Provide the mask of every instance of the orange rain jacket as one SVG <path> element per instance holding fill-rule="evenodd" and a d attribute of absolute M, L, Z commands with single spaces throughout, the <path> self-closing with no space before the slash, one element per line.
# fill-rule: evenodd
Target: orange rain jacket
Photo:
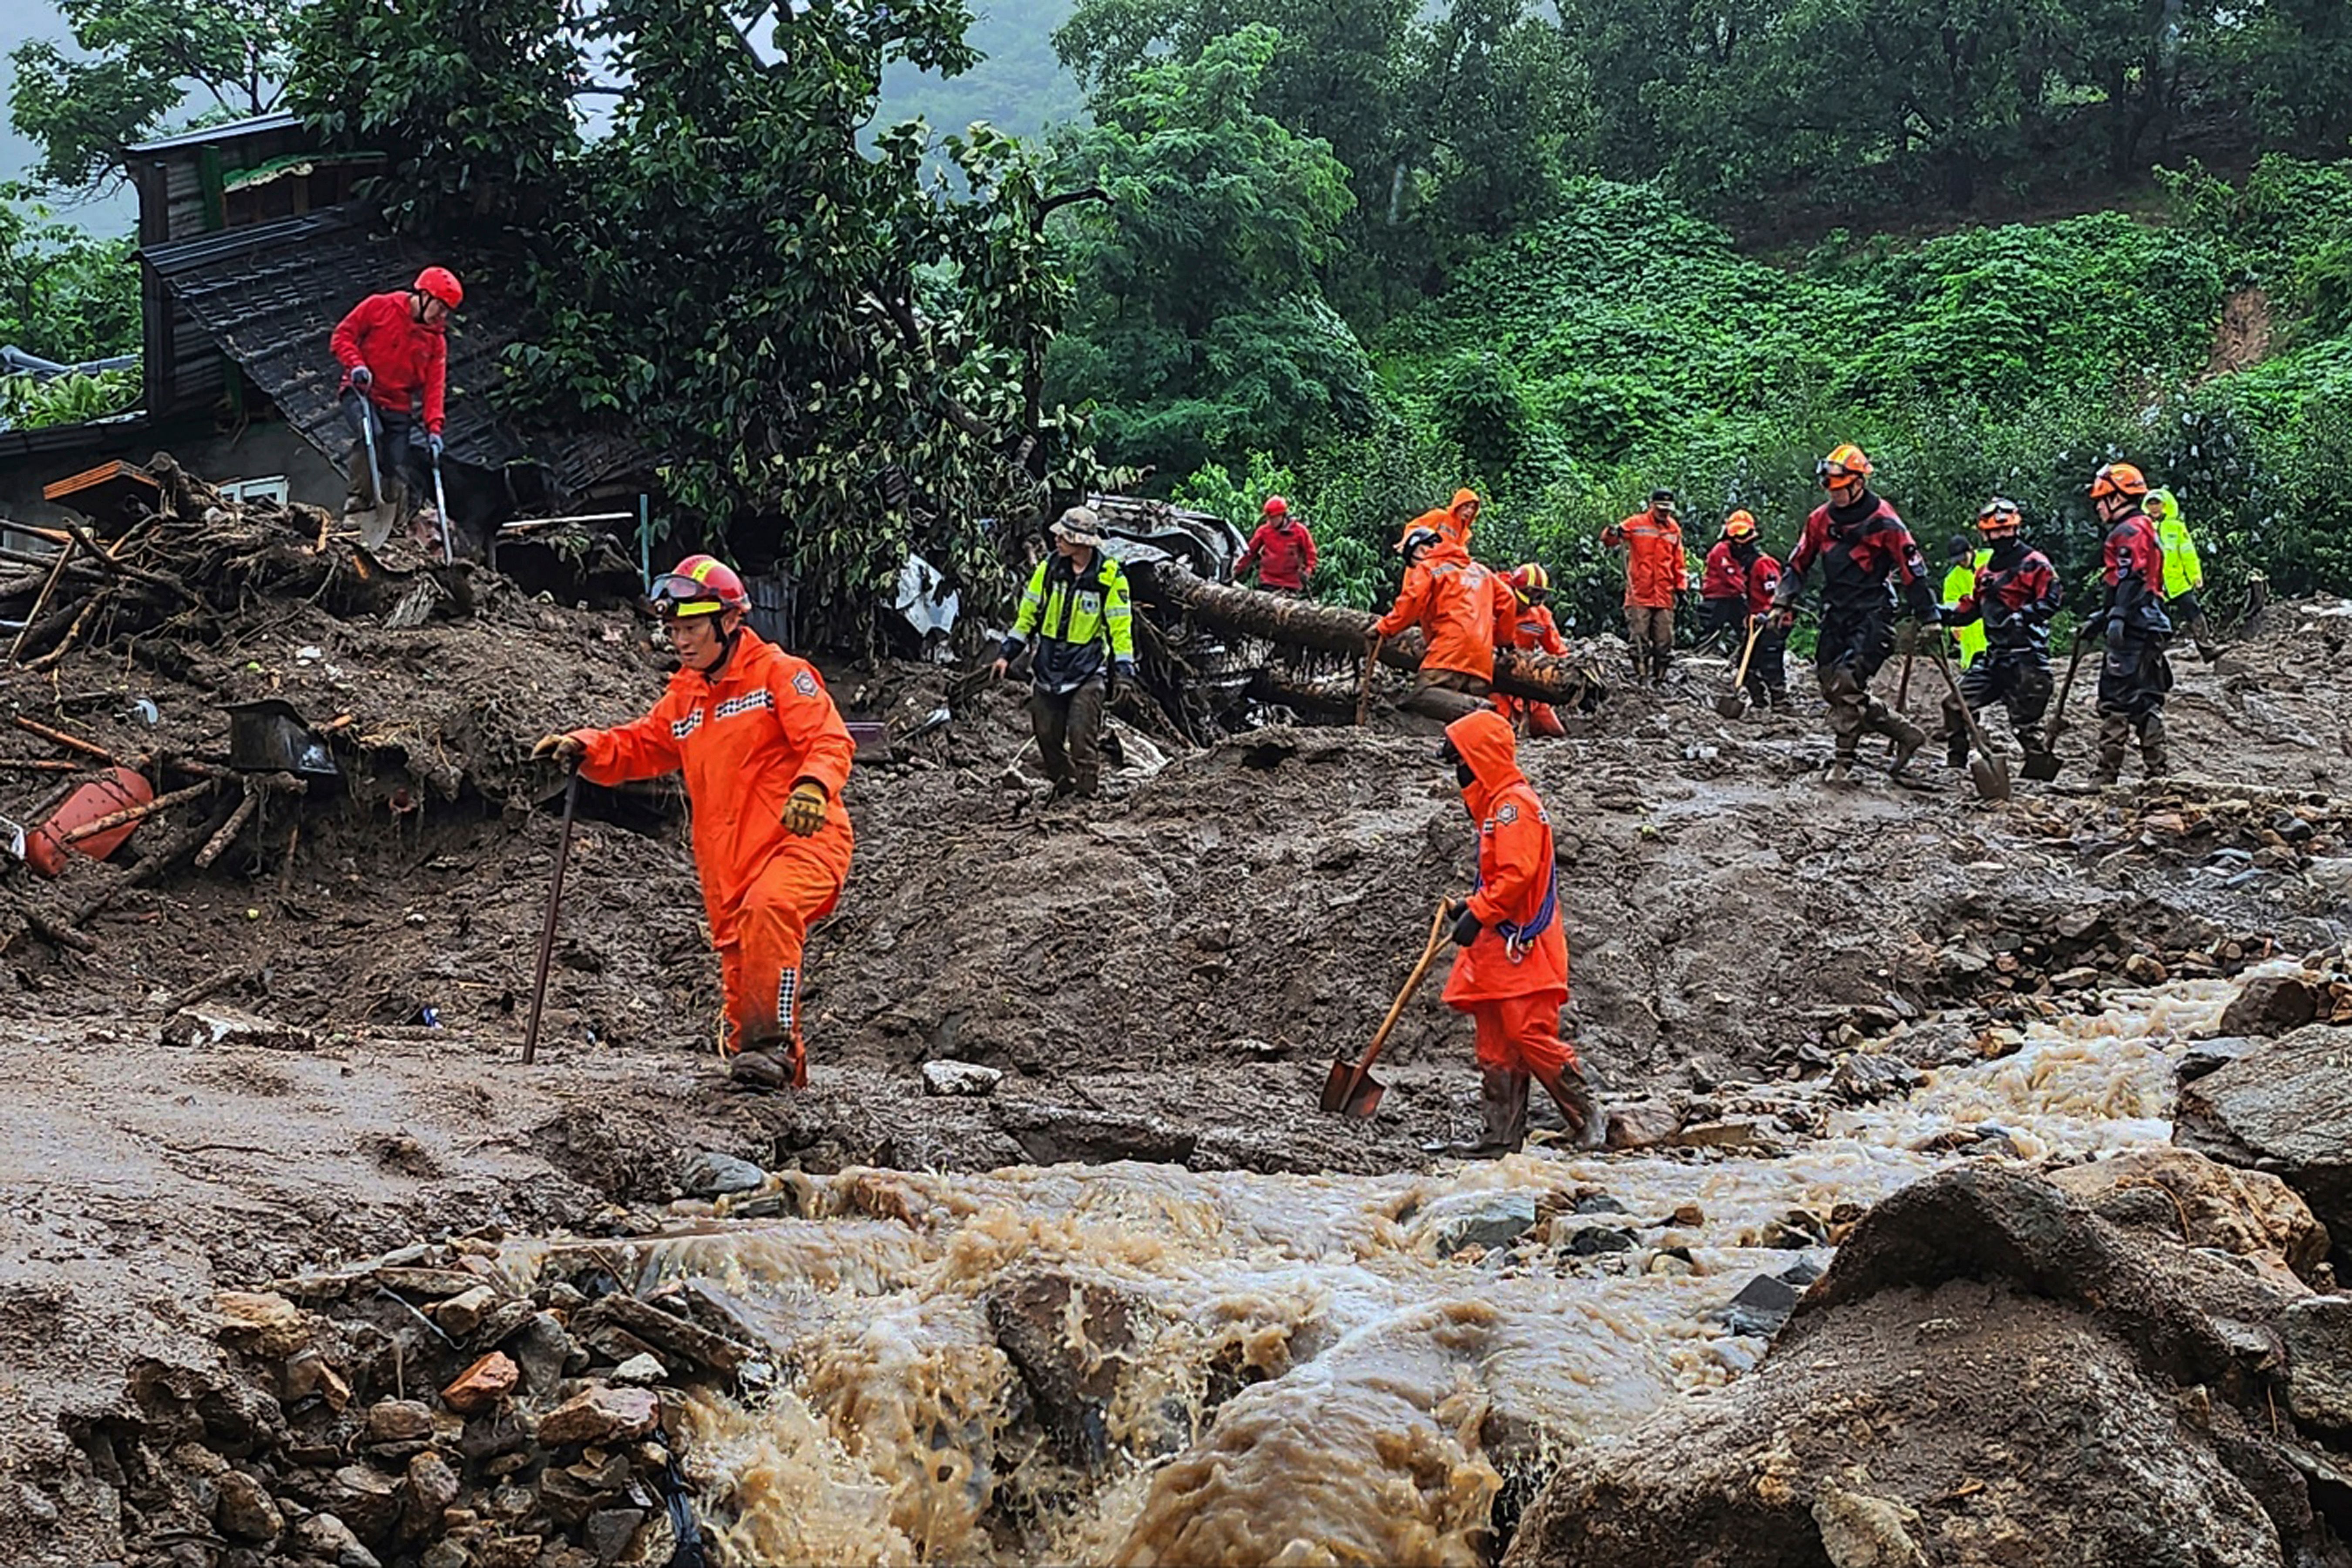
<path fill-rule="evenodd" d="M 692 811 L 694 849 L 715 944 L 725 948 L 737 940 L 736 921 L 746 896 L 773 860 L 787 851 L 812 858 L 833 875 L 835 900 L 847 874 L 855 840 L 843 796 L 856 749 L 844 721 L 813 666 L 769 644 L 747 627 L 715 680 L 692 668 L 680 668 L 647 715 L 611 730 L 573 731 L 585 747 L 582 773 L 590 782 L 611 784 L 682 771 Z M 803 778 L 822 784 L 832 802 L 823 826 L 806 840 L 791 835 L 782 822 L 790 791 Z M 830 910 L 831 899 L 812 918 Z"/>
<path fill-rule="evenodd" d="M 1471 559 L 1465 547 L 1448 541 L 1428 548 L 1407 572 L 1395 605 L 1371 628 L 1381 637 L 1392 637 L 1418 625 L 1427 640 L 1421 668 L 1471 675 L 1482 681 L 1493 680 L 1496 643 L 1517 606 L 1514 593 L 1500 575 Z"/>
<path fill-rule="evenodd" d="M 1672 517 L 1659 518 L 1646 510 L 1602 531 L 1604 546 L 1627 550 L 1625 605 L 1664 609 L 1675 605 L 1676 595 L 1688 585 L 1688 572 L 1680 524 Z"/>
<path fill-rule="evenodd" d="M 1400 541 L 1416 529 L 1427 529 L 1438 533 L 1444 541 L 1467 549 L 1474 523 L 1461 515 L 1465 508 L 1480 503 L 1475 489 L 1465 488 L 1456 490 L 1447 508 L 1424 512 L 1408 523 L 1400 537 Z"/>
<path fill-rule="evenodd" d="M 1454 1006 L 1505 998 L 1556 994 L 1564 1002 L 1569 990 L 1568 949 L 1559 916 L 1552 829 L 1541 801 L 1517 764 L 1515 739 L 1509 723 L 1495 711 L 1482 710 L 1452 722 L 1445 732 L 1475 775 L 1463 793 L 1465 803 L 1480 826 L 1478 884 L 1467 902 L 1482 928 L 1475 940 L 1456 956 L 1442 999 Z"/>
<path fill-rule="evenodd" d="M 1510 646 L 1518 650 L 1565 656 L 1569 650 L 1558 629 L 1555 618 L 1548 605 L 1517 600 L 1515 593 L 1509 626 Z"/>

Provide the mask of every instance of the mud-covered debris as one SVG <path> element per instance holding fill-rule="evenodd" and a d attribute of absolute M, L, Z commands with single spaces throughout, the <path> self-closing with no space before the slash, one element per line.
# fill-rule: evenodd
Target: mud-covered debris
<path fill-rule="evenodd" d="M 1928 1568 L 1928 1561 L 1910 1532 L 1921 1522 L 1917 1510 L 1902 1502 L 1832 1485 L 1823 1487 L 1810 1510 L 1820 1533 L 1821 1544 L 1832 1568 Z M 1852 1476 L 1856 1484 L 1867 1482 L 1867 1474 L 1858 1469 Z"/>
<path fill-rule="evenodd" d="M 701 1151 L 688 1161 L 680 1174 L 680 1186 L 689 1196 L 712 1197 L 756 1189 L 765 1184 L 765 1173 L 758 1164 L 716 1151 Z"/>
<path fill-rule="evenodd" d="M 265 1543 L 276 1540 L 285 1529 L 284 1514 L 261 1482 L 239 1470 L 229 1469 L 214 1480 L 216 1498 L 214 1519 L 223 1534 L 234 1541 L 250 1543 Z"/>
<path fill-rule="evenodd" d="M 520 1366 L 525 1386 L 533 1396 L 544 1396 L 553 1392 L 580 1350 L 574 1340 L 552 1311 L 537 1311 L 500 1344 Z"/>
<path fill-rule="evenodd" d="M 236 1009 L 204 1005 L 183 1008 L 167 1021 L 161 1034 L 163 1045 L 184 1048 L 209 1049 L 236 1047 L 305 1052 L 317 1049 L 317 1037 L 309 1030 L 270 1020 Z"/>
<path fill-rule="evenodd" d="M 1853 1052 L 1840 1058 L 1832 1072 L 1831 1091 L 1848 1103 L 1859 1106 L 1907 1094 L 1921 1081 L 1921 1074 L 1902 1058 L 1889 1055 Z"/>
<path fill-rule="evenodd" d="M 1510 1190 L 1455 1192 L 1443 1195 L 1423 1208 L 1412 1221 L 1413 1245 L 1446 1258 L 1475 1247 L 1489 1250 L 1511 1245 L 1535 1226 L 1538 1204 L 1532 1193 Z"/>
<path fill-rule="evenodd" d="M 467 1295 L 485 1284 L 484 1277 L 468 1269 L 415 1266 L 382 1267 L 373 1271 L 373 1279 L 377 1287 L 404 1295 L 434 1301 Z"/>
<path fill-rule="evenodd" d="M 503 1353 L 494 1351 L 479 1358 L 442 1390 L 441 1398 L 452 1409 L 467 1415 L 488 1409 L 511 1394 L 520 1379 L 520 1370 L 514 1361 Z"/>
<path fill-rule="evenodd" d="M 1673 1105 L 1663 1100 L 1648 1100 L 1610 1105 L 1606 1109 L 1608 1122 L 1606 1147 L 1620 1152 L 1645 1150 L 1664 1144 L 1681 1129 L 1681 1116 Z"/>
<path fill-rule="evenodd" d="M 434 1433 L 433 1410 L 428 1405 L 417 1400 L 388 1399 L 378 1402 L 369 1407 L 364 1431 L 366 1442 L 373 1446 L 398 1445 L 429 1440 Z"/>
<path fill-rule="evenodd" d="M 2315 976 L 2301 973 L 2258 976 L 2248 981 L 2224 1011 L 2217 1028 L 2224 1036 L 2278 1036 L 2309 1023 L 2317 1016 L 2321 994 Z"/>
<path fill-rule="evenodd" d="M 659 1416 L 659 1396 L 646 1388 L 601 1385 L 590 1387 L 541 1417 L 536 1435 L 542 1446 L 599 1445 L 644 1436 L 652 1431 Z"/>
<path fill-rule="evenodd" d="M 590 1514 L 583 1524 L 583 1544 L 593 1553 L 600 1568 L 607 1568 L 620 1560 L 635 1542 L 649 1514 L 644 1508 L 603 1509 Z"/>
<path fill-rule="evenodd" d="M 2139 1149 L 2050 1173 L 2051 1182 L 2111 1223 L 2246 1258 L 2265 1258 L 2305 1279 L 2317 1279 L 2330 1239 L 2303 1199 L 2281 1179 L 2265 1172 L 2237 1169 L 2183 1148 Z"/>
<path fill-rule="evenodd" d="M 266 1292 L 220 1291 L 215 1297 L 215 1310 L 221 1321 L 221 1337 L 231 1346 L 263 1358 L 275 1359 L 292 1355 L 309 1344 L 309 1319 L 284 1296 Z"/>
<path fill-rule="evenodd" d="M 434 1321 L 453 1339 L 463 1338 L 473 1333 L 484 1318 L 499 1300 L 498 1290 L 487 1284 L 478 1284 L 439 1302 L 431 1314 Z"/>
<path fill-rule="evenodd" d="M 617 1292 L 600 1299 L 573 1317 L 573 1328 L 594 1342 L 593 1331 L 605 1326 L 621 1330 L 637 1342 L 630 1356 L 647 1349 L 665 1353 L 676 1363 L 732 1374 L 759 1354 L 753 1346 L 703 1327 L 685 1318 L 624 1293 Z"/>
<path fill-rule="evenodd" d="M 1768 1338 L 1777 1333 L 1793 1312 L 1802 1292 L 1779 1278 L 1760 1274 L 1750 1280 L 1721 1310 L 1720 1319 L 1733 1333 Z"/>
<path fill-rule="evenodd" d="M 1638 1244 L 1638 1237 L 1633 1230 L 1600 1225 L 1587 1224 L 1569 1230 L 1562 1249 L 1573 1257 L 1592 1257 L 1633 1251 Z"/>
<path fill-rule="evenodd" d="M 940 1059 L 925 1062 L 920 1070 L 926 1094 L 943 1097 L 983 1097 L 992 1092 L 1004 1076 L 1001 1070 L 974 1063 Z"/>
<path fill-rule="evenodd" d="M 1764 1120 L 1757 1118 L 1730 1118 L 1686 1124 L 1666 1141 L 1668 1146 L 1678 1148 L 1706 1149 L 1745 1153 L 1767 1153 L 1778 1151 L 1781 1141 L 1773 1135 Z"/>
<path fill-rule="evenodd" d="M 2352 1430 L 2352 1297 L 2332 1295 L 2310 1298 L 2289 1306 L 2281 1321 L 2287 1358 L 2289 1402 L 2296 1419 L 2336 1431 Z"/>
<path fill-rule="evenodd" d="M 1135 1349 L 1139 1303 L 1125 1293 L 1098 1281 L 1081 1280 L 1057 1269 L 1043 1268 L 1005 1280 L 986 1297 L 987 1321 L 999 1346 L 1020 1376 L 1049 1436 L 1066 1460 L 1089 1467 L 1099 1466 L 1109 1454 L 1106 1413 L 1117 1387 L 1118 1371 Z"/>

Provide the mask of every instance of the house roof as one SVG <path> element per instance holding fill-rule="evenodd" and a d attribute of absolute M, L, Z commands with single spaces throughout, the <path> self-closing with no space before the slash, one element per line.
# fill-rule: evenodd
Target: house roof
<path fill-rule="evenodd" d="M 194 129 L 129 146 L 126 152 L 131 154 L 146 154 L 228 142 L 257 134 L 273 133 L 295 129 L 300 123 L 291 112 L 274 112 Z"/>
<path fill-rule="evenodd" d="M 352 441 L 336 403 L 341 371 L 327 346 L 333 327 L 367 294 L 406 287 L 423 267 L 441 258 L 406 240 L 375 232 L 358 203 L 306 215 L 145 248 L 142 258 L 171 294 L 271 398 L 288 421 L 332 462 L 341 462 Z M 498 359 L 513 336 L 523 310 L 475 283 L 449 333 L 446 454 L 451 459 L 494 471 L 526 463 L 541 468 L 562 500 L 580 496 L 610 479 L 650 467 L 648 454 L 626 438 L 600 433 L 548 436 L 524 433 L 495 416 L 485 394 L 498 378 Z"/>

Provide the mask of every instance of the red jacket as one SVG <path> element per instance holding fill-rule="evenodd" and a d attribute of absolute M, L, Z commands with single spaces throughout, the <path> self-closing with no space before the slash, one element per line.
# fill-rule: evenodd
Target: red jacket
<path fill-rule="evenodd" d="M 2106 587 L 2105 630 L 2152 637 L 2173 630 L 2162 606 L 2163 562 L 2160 542 L 2153 521 L 2143 512 L 2136 510 L 2112 527 L 2103 544 L 2103 576 Z"/>
<path fill-rule="evenodd" d="M 1517 601 L 1509 628 L 1511 647 L 1524 651 L 1538 651 L 1556 656 L 1564 656 L 1569 651 L 1558 630 L 1555 619 L 1548 605 Z"/>
<path fill-rule="evenodd" d="M 1318 556 L 1314 540 L 1306 524 L 1288 519 L 1285 527 L 1269 521 L 1260 524 L 1234 569 L 1236 582 L 1255 565 L 1261 587 L 1298 591 L 1318 566 Z"/>
<path fill-rule="evenodd" d="M 366 395 L 379 408 L 404 416 L 411 414 L 413 399 L 422 395 L 424 429 L 436 435 L 443 430 L 446 390 L 446 341 L 445 325 L 428 325 L 415 319 L 411 293 L 404 290 L 370 295 L 352 310 L 333 331 L 330 346 L 345 371 L 341 387 L 350 387 L 350 371 L 364 363 L 373 377 Z"/>
<path fill-rule="evenodd" d="M 1516 608 L 1515 595 L 1500 575 L 1474 561 L 1461 544 L 1446 542 L 1428 548 L 1408 570 L 1399 596 L 1390 612 L 1374 623 L 1374 632 L 1391 638 L 1417 625 L 1427 641 L 1421 668 L 1471 675 L 1483 681 L 1492 681 L 1497 637 Z"/>
<path fill-rule="evenodd" d="M 1559 915 L 1552 831 L 1543 804 L 1516 764 L 1516 743 L 1508 722 L 1493 710 L 1482 710 L 1454 721 L 1445 731 L 1475 775 L 1462 794 L 1474 820 L 1479 822 L 1478 884 L 1467 902 L 1483 929 L 1454 960 L 1442 999 L 1451 1005 L 1554 993 L 1564 1001 L 1569 990 L 1568 953 Z"/>
<path fill-rule="evenodd" d="M 847 875 L 854 842 L 848 811 L 841 799 L 856 749 L 845 726 L 814 668 L 767 643 L 747 628 L 715 681 L 688 668 L 674 673 L 664 695 L 645 717 L 613 729 L 573 731 L 586 747 L 582 772 L 591 782 L 611 784 L 682 771 L 691 809 L 694 850 L 716 946 L 734 941 L 734 919 L 743 897 L 773 858 L 788 844 L 808 844 L 836 874 L 836 890 Z M 782 823 L 790 791 L 803 778 L 822 784 L 831 800 L 824 825 L 808 840 L 794 839 Z"/>
<path fill-rule="evenodd" d="M 1625 605 L 1654 608 L 1672 607 L 1677 594 L 1688 585 L 1687 565 L 1679 523 L 1670 516 L 1657 516 L 1645 510 L 1603 530 L 1603 545 L 1627 550 Z"/>

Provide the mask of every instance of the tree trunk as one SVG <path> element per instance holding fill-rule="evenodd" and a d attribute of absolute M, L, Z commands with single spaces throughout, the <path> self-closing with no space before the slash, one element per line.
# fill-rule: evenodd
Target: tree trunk
<path fill-rule="evenodd" d="M 1173 563 L 1156 563 L 1137 573 L 1141 597 L 1180 607 L 1202 624 L 1219 630 L 1336 654 L 1361 657 L 1370 638 L 1374 616 L 1349 608 L 1206 582 Z M 1512 650 L 1497 650 L 1493 678 L 1496 691 L 1574 710 L 1590 710 L 1605 693 L 1598 672 L 1571 659 Z M 1383 664 L 1405 671 L 1417 671 L 1425 648 L 1417 628 L 1385 641 L 1380 653 Z"/>

